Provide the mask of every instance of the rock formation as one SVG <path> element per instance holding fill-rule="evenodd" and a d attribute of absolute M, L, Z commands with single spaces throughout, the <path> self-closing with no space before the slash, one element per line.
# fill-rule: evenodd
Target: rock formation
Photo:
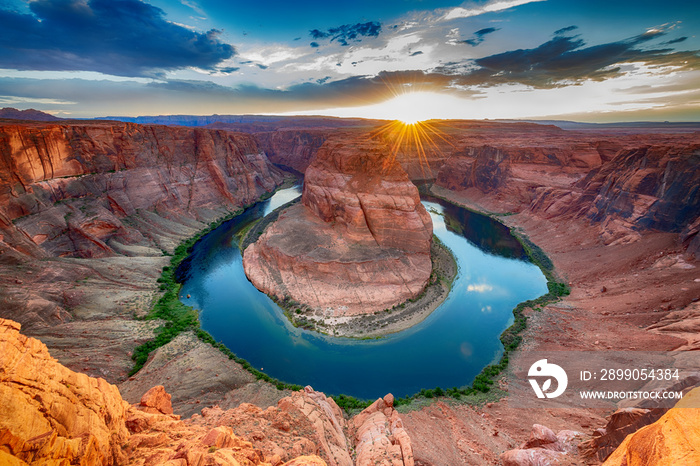
<path fill-rule="evenodd" d="M 501 464 L 504 466 L 528 466 L 552 464 L 564 464 L 569 462 L 573 463 L 571 455 L 576 453 L 577 449 L 577 439 L 583 435 L 581 433 L 568 430 L 563 430 L 556 434 L 550 429 L 542 425 L 534 424 L 528 441 L 523 444 L 517 449 L 507 451 L 500 455 Z"/>
<path fill-rule="evenodd" d="M 339 417 L 332 401 L 310 390 L 290 394 L 253 378 L 232 360 L 188 331 L 154 353 L 145 368 L 129 381 L 133 347 L 151 338 L 159 322 L 134 320 L 148 308 L 157 291 L 156 279 L 170 258 L 162 255 L 213 220 L 250 202 L 279 183 L 282 175 L 263 154 L 268 151 L 274 162 L 306 168 L 324 151 L 319 144 L 342 130 L 347 138 L 358 137 L 360 129 L 325 129 L 294 125 L 275 136 L 276 128 L 255 123 L 254 136 L 213 130 L 96 122 L 25 123 L 3 121 L 0 125 L 0 309 L 3 317 L 21 321 L 23 330 L 49 346 L 52 355 L 70 368 L 117 383 L 132 406 L 111 398 L 115 388 L 102 381 L 52 366 L 42 344 L 20 336 L 14 323 L 3 323 L 0 356 L 0 406 L 30 421 L 14 424 L 15 416 L 0 415 L 0 464 L 21 464 L 29 457 L 50 464 L 61 455 L 77 465 L 129 459 L 135 464 L 182 464 L 236 459 L 242 464 L 328 464 L 375 452 L 375 446 L 388 446 L 373 458 L 395 457 L 402 434 L 385 407 L 368 415 L 362 424 Z M 501 218 L 509 225 L 521 229 L 552 258 L 558 271 L 571 282 L 572 294 L 559 303 L 531 313 L 523 339 L 528 349 L 629 350 L 697 349 L 700 282 L 700 224 L 697 215 L 697 149 L 700 133 L 666 134 L 609 130 L 579 132 L 532 124 L 469 121 L 437 124 L 447 140 L 429 158 L 439 194 L 485 211 L 518 213 Z M 533 421 L 560 431 L 602 428 L 607 422 L 594 411 L 542 410 L 526 423 L 523 410 L 499 401 L 482 408 L 438 401 L 402 416 L 417 464 L 495 464 L 500 454 L 526 439 Z M 692 452 L 679 426 L 694 426 L 686 408 L 639 436 L 633 434 L 610 460 L 634 465 L 638 458 L 681 464 Z M 397 160 L 413 180 L 425 177 L 426 171 L 409 147 L 397 153 Z M 599 438 L 610 451 L 626 432 L 612 426 Z M 12 381 L 5 363 L 13 360 L 30 361 L 44 371 L 33 374 L 26 365 L 16 364 Z M 357 228 L 352 215 L 335 211 L 337 228 Z M 198 416 L 183 421 L 168 413 L 167 393 L 175 413 Z M 687 367 L 698 367 L 694 352 L 689 350 Z M 328 225 L 305 207 L 311 221 Z M 142 395 L 156 385 L 164 385 L 142 400 Z M 345 180 L 342 169 L 334 179 Z"/>
<path fill-rule="evenodd" d="M 211 130 L 118 124 L 79 125 L 0 126 L 0 203 L 7 218 L 34 243 L 53 256 L 102 257 L 117 253 L 138 254 L 139 248 L 168 246 L 161 241 L 148 241 L 134 223 L 157 221 L 141 212 L 154 212 L 173 222 L 184 216 L 194 220 L 209 221 L 224 211 L 255 200 L 264 192 L 272 190 L 281 180 L 280 172 L 273 168 L 252 137 Z"/>
<path fill-rule="evenodd" d="M 330 315 L 354 315 L 373 312 L 391 307 L 419 294 L 427 283 L 431 273 L 430 246 L 432 235 L 432 221 L 420 201 L 418 192 L 385 146 L 361 139 L 342 137 L 326 141 L 306 173 L 302 203 L 286 210 L 244 254 L 243 264 L 248 277 L 257 288 L 282 300 L 291 299 L 315 309 L 330 311 Z"/>
<path fill-rule="evenodd" d="M 174 414 L 169 395 L 162 386 L 153 387 L 143 395 L 139 403 L 130 405 L 121 398 L 118 388 L 101 379 L 74 372 L 56 362 L 42 343 L 19 333 L 20 324 L 0 318 L 0 404 L 3 408 L 0 418 L 0 464 L 20 465 L 35 464 L 58 465 L 68 463 L 87 466 L 127 464 L 144 465 L 162 464 L 187 466 L 204 464 L 219 465 L 353 466 L 352 450 L 357 451 L 357 465 L 374 464 L 413 466 L 411 445 L 397 412 L 392 408 L 393 397 L 388 394 L 350 421 L 356 435 L 348 439 L 345 434 L 348 424 L 335 401 L 308 387 L 281 400 L 277 406 L 263 409 L 245 402 L 234 409 L 222 410 L 217 406 L 203 409 L 201 414 L 185 420 Z"/>
<path fill-rule="evenodd" d="M 605 462 L 603 466 L 622 466 L 661 465 L 700 464 L 700 388 L 695 388 L 657 421 L 627 436 L 622 443 Z"/>

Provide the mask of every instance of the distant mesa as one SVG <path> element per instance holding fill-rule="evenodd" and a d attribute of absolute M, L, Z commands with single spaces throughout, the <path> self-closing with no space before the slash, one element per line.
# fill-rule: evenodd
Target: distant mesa
<path fill-rule="evenodd" d="M 0 119 L 9 119 L 31 121 L 60 121 L 62 119 L 41 111 L 33 109 L 21 110 L 9 107 L 0 109 Z"/>
<path fill-rule="evenodd" d="M 302 202 L 283 211 L 276 222 L 268 227 L 259 240 L 244 251 L 243 265 L 247 276 L 257 288 L 282 300 L 290 299 L 332 316 L 353 316 L 384 310 L 416 296 L 422 292 L 431 275 L 430 247 L 432 238 L 432 220 L 420 201 L 418 191 L 386 146 L 359 135 L 337 135 L 328 139 L 319 150 L 315 160 L 306 171 Z"/>

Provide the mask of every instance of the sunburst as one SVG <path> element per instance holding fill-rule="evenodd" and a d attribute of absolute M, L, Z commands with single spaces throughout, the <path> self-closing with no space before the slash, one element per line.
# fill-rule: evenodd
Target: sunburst
<path fill-rule="evenodd" d="M 405 116 L 377 128 L 371 135 L 372 138 L 384 141 L 390 148 L 392 163 L 400 154 L 403 161 L 414 157 L 418 160 L 425 179 L 432 178 L 432 172 L 430 168 L 429 155 L 442 154 L 441 145 L 454 146 L 448 136 L 438 128 L 437 122 L 420 120 Z"/>

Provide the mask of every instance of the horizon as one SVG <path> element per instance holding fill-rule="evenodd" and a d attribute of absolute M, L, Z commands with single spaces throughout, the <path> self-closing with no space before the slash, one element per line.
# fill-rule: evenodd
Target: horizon
<path fill-rule="evenodd" d="M 13 107 L 1 107 L 0 111 L 7 110 L 12 110 L 20 112 L 35 111 L 67 121 L 120 121 L 174 117 L 191 117 L 195 118 L 202 117 L 256 117 L 305 118 L 381 121 L 383 122 L 402 121 L 398 119 L 335 116 L 320 114 L 293 114 L 271 113 L 259 114 L 251 113 L 229 114 L 220 114 L 216 113 L 210 114 L 193 114 L 185 113 L 138 115 L 134 116 L 120 115 L 111 115 L 80 117 L 59 117 L 35 108 L 20 109 Z M 415 121 L 416 123 L 472 121 L 483 121 L 501 123 L 549 123 L 567 123 L 585 125 L 635 125 L 639 124 L 700 125 L 700 116 L 697 120 L 682 121 L 666 120 L 619 120 L 599 122 L 550 118 L 524 118 L 520 119 L 506 118 L 435 118 Z M 0 116 L 0 119 L 14 119 L 7 117 Z M 147 122 L 139 124 L 153 124 Z"/>
<path fill-rule="evenodd" d="M 674 0 L 662 3 L 544 0 L 394 0 L 386 2 L 360 1 L 353 5 L 329 5 L 318 0 L 256 4 L 210 0 L 171 2 L 163 0 L 34 0 L 9 0 L 0 7 L 0 15 L 7 26 L 0 34 L 0 106 L 39 110 L 59 117 L 74 119 L 163 115 L 251 115 L 312 116 L 418 121 L 429 120 L 559 120 L 586 123 L 700 121 L 700 35 L 700 6 Z"/>

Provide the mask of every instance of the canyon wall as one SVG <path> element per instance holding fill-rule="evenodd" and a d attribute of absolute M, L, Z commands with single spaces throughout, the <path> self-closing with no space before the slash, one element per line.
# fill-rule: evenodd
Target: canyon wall
<path fill-rule="evenodd" d="M 700 185 L 700 137 L 698 133 L 681 135 L 665 134 L 606 134 L 604 138 L 596 134 L 571 132 L 552 127 L 511 123 L 500 135 L 496 127 L 485 127 L 477 133 L 455 136 L 454 152 L 440 167 L 435 182 L 437 187 L 464 194 L 489 209 L 516 212 L 527 210 L 540 217 L 563 219 L 582 218 L 594 225 L 607 243 L 636 241 L 643 231 L 682 232 L 682 240 L 688 245 L 692 244 L 698 232 L 692 225 L 697 221 L 700 210 L 700 192 L 694 187 Z"/>
<path fill-rule="evenodd" d="M 160 321 L 138 321 L 155 297 L 161 268 L 169 263 L 166 252 L 214 219 L 255 199 L 279 183 L 282 175 L 267 159 L 265 151 L 279 164 L 308 168 L 336 130 L 290 129 L 286 134 L 244 135 L 210 130 L 110 123 L 12 124 L 0 124 L 0 307 L 2 315 L 22 322 L 25 333 L 41 338 L 55 357 L 70 368 L 107 381 L 50 366 L 42 344 L 19 336 L 17 324 L 0 322 L 0 364 L 1 406 L 11 406 L 19 414 L 0 418 L 0 463 L 63 454 L 77 465 L 128 458 L 180 464 L 202 460 L 227 460 L 236 448 L 251 456 L 241 462 L 280 464 L 301 455 L 320 455 L 301 464 L 346 464 L 352 453 L 371 462 L 401 456 L 406 465 L 404 433 L 411 438 L 416 464 L 490 464 L 529 436 L 532 422 L 586 432 L 605 424 L 593 411 L 530 412 L 525 420 L 521 410 L 501 401 L 481 407 L 439 402 L 396 418 L 390 397 L 374 404 L 362 421 L 342 419 L 332 401 L 310 389 L 291 394 L 259 381 L 189 331 L 155 352 L 144 370 L 128 379 L 133 347 L 151 338 Z M 575 132 L 525 123 L 452 122 L 436 125 L 446 139 L 429 158 L 437 193 L 482 210 L 513 214 L 501 218 L 542 246 L 572 287 L 572 295 L 529 315 L 524 337 L 529 349 L 640 350 L 697 349 L 700 282 L 696 260 L 700 255 L 700 221 L 697 202 L 699 133 L 682 135 Z M 324 265 L 340 287 L 345 280 L 327 254 L 341 243 L 333 228 L 351 230 L 369 244 L 395 237 L 384 197 L 373 198 L 366 213 L 354 188 L 368 180 L 346 175 L 342 162 L 336 174 L 321 170 L 311 206 L 332 221 L 327 223 L 302 204 L 290 218 L 303 225 L 295 237 L 293 228 L 265 231 L 277 241 L 303 244 L 314 230 L 325 246 L 310 262 Z M 650 436 L 684 454 L 683 443 L 666 428 L 688 420 L 669 416 L 667 421 L 626 442 L 609 464 L 619 464 L 650 445 Z M 186 421 L 176 420 L 160 402 L 139 401 L 144 390 L 160 383 L 166 387 L 177 413 L 203 413 Z M 392 153 L 412 180 L 426 178 L 420 157 L 409 147 Z M 394 267 L 420 268 L 399 258 L 386 270 L 357 267 L 352 279 L 384 277 Z M 112 397 L 117 382 L 127 403 Z M 272 255 L 264 260 L 286 263 L 287 257 Z M 307 270 L 302 266 L 287 272 L 303 276 Z M 331 197 L 338 196 L 340 208 L 331 208 Z M 390 203 L 409 205 L 403 195 Z M 420 234 L 408 244 L 423 244 Z M 11 372 L 7 361 L 20 361 Z"/>
<path fill-rule="evenodd" d="M 389 308 L 415 296 L 423 290 L 431 274 L 430 246 L 432 235 L 432 223 L 419 198 L 418 191 L 384 145 L 368 141 L 366 137 L 352 137 L 345 135 L 328 139 L 306 171 L 302 203 L 286 210 L 244 253 L 243 263 L 247 275 L 257 288 L 282 300 L 289 299 L 327 313 L 329 317 L 369 313 Z"/>
<path fill-rule="evenodd" d="M 0 302 L 4 317 L 15 319 L 33 336 L 41 337 L 59 359 L 73 368 L 117 382 L 124 380 L 132 364 L 130 351 L 149 338 L 158 323 L 133 320 L 148 310 L 157 290 L 156 280 L 176 245 L 211 222 L 267 194 L 282 182 L 283 173 L 271 164 L 252 136 L 216 130 L 140 125 L 110 122 L 0 124 Z"/>

